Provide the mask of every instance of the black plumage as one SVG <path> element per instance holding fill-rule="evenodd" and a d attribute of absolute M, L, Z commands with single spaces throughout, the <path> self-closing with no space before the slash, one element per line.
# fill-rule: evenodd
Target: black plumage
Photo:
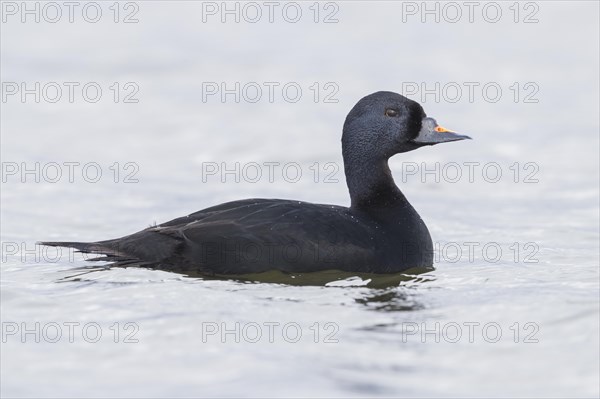
<path fill-rule="evenodd" d="M 243 275 L 274 270 L 293 273 L 301 273 L 334 270 L 362 273 L 396 273 L 415 267 L 430 267 L 433 262 L 432 241 L 426 225 L 395 184 L 388 166 L 388 159 L 395 154 L 434 144 L 469 138 L 439 127 L 432 118 L 428 118 L 419 104 L 395 93 L 377 92 L 360 100 L 347 116 L 343 130 L 342 145 L 346 178 L 351 198 L 351 207 L 345 207 L 275 199 L 249 199 L 225 203 L 199 211 L 121 238 L 90 243 L 70 242 L 42 242 L 43 245 L 72 247 L 82 252 L 105 255 L 94 259 L 113 262 L 119 266 L 139 266 L 190 274 L 223 275 Z"/>

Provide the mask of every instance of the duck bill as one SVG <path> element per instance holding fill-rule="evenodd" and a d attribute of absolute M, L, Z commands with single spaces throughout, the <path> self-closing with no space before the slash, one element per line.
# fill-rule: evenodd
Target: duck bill
<path fill-rule="evenodd" d="M 455 132 L 442 127 L 438 125 L 435 119 L 427 117 L 422 120 L 422 127 L 419 133 L 413 142 L 422 145 L 431 145 L 467 139 L 472 139 L 468 136 L 459 134 Z"/>

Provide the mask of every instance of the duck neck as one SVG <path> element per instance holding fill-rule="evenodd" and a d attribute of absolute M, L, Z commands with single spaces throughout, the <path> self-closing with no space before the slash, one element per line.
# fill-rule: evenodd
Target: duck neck
<path fill-rule="evenodd" d="M 364 211 L 388 209 L 402 207 L 408 203 L 405 197 L 395 183 L 388 165 L 388 158 L 371 158 L 360 156 L 365 154 L 349 154 L 344 151 L 344 162 L 346 179 L 351 199 L 351 208 Z"/>

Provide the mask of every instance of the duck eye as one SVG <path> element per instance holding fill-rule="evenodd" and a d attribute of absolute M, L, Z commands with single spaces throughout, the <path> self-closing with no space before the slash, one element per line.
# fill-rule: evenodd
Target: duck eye
<path fill-rule="evenodd" d="M 398 112 L 396 110 L 392 109 L 386 109 L 385 114 L 386 116 L 390 117 L 394 117 L 398 116 Z"/>

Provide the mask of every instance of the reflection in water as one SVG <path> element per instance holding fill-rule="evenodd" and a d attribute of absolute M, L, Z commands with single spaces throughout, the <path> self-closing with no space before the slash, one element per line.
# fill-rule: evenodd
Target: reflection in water
<path fill-rule="evenodd" d="M 199 277 L 205 279 L 233 280 L 245 282 L 266 283 L 270 283 L 300 286 L 326 286 L 331 287 L 362 286 L 374 288 L 399 287 L 400 283 L 417 280 L 419 274 L 430 272 L 434 268 L 426 268 L 422 267 L 409 269 L 402 273 L 388 274 L 361 273 L 349 272 L 337 270 L 327 270 L 309 273 L 290 273 L 276 270 L 267 272 L 242 275 L 219 275 L 213 276 L 193 275 L 187 275 L 191 277 Z"/>
<path fill-rule="evenodd" d="M 423 309 L 424 305 L 417 301 L 414 295 L 402 288 L 396 287 L 383 289 L 375 289 L 367 293 L 364 297 L 354 299 L 357 303 L 362 304 L 373 310 L 385 312 L 392 312 L 411 311 Z M 373 327 L 384 327 L 379 325 Z"/>
<path fill-rule="evenodd" d="M 276 270 L 259 273 L 239 275 L 209 275 L 185 272 L 184 277 L 197 278 L 204 280 L 225 280 L 249 283 L 266 283 L 299 286 L 314 286 L 345 287 L 358 286 L 376 288 L 398 287 L 401 283 L 416 282 L 431 279 L 417 276 L 431 271 L 434 269 L 421 267 L 409 269 L 402 273 L 388 274 L 358 273 L 335 270 L 327 270 L 309 273 L 290 273 Z M 58 282 L 73 281 L 83 281 L 82 276 L 92 273 L 106 271 L 113 269 L 128 269 L 128 266 L 118 266 L 114 264 L 99 266 L 84 266 L 71 270 L 76 272 L 58 280 Z M 135 267 L 139 269 L 145 268 Z"/>
<path fill-rule="evenodd" d="M 364 287 L 373 289 L 357 291 L 358 297 L 354 298 L 355 302 L 375 311 L 392 312 L 411 311 L 423 309 L 424 305 L 417 301 L 411 288 L 436 279 L 430 274 L 423 274 L 434 270 L 431 268 L 412 268 L 403 273 L 387 274 L 354 273 L 335 270 L 328 270 L 310 273 L 288 273 L 280 271 L 273 271 L 255 274 L 218 276 L 195 275 L 187 274 L 186 277 L 202 280 L 220 280 L 244 283 L 262 283 L 301 286 L 351 287 Z M 116 269 L 132 269 L 132 268 L 110 265 L 98 266 L 84 266 L 69 270 L 69 275 L 58 279 L 57 282 L 98 282 L 89 274 L 104 272 Z M 129 281 L 125 283 L 131 284 L 135 282 Z M 134 269 L 145 269 L 137 267 Z"/>

